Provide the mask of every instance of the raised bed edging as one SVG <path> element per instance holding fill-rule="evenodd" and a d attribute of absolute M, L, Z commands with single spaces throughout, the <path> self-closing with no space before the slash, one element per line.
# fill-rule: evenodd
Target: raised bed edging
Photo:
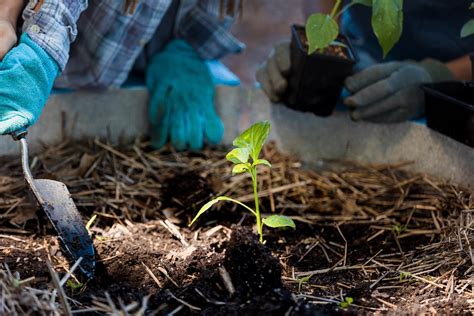
<path fill-rule="evenodd" d="M 356 123 L 351 121 L 346 112 L 337 112 L 331 117 L 321 118 L 312 114 L 298 112 L 279 105 L 271 105 L 263 93 L 257 89 L 221 86 L 216 89 L 216 104 L 226 127 L 224 143 L 231 144 L 232 139 L 252 123 L 264 119 L 271 119 L 273 130 L 271 135 L 282 151 L 296 155 L 302 160 L 316 167 L 331 166 L 325 162 L 335 160 L 351 160 L 363 163 L 398 163 L 406 161 L 415 161 L 406 168 L 428 174 L 468 187 L 472 191 L 474 187 L 474 150 L 417 123 L 386 124 Z M 130 141 L 143 134 L 148 130 L 147 117 L 147 106 L 148 94 L 145 88 L 137 87 L 101 92 L 81 91 L 69 93 L 54 94 L 50 98 L 40 121 L 30 129 L 29 137 L 30 149 L 33 153 L 41 151 L 44 145 L 57 143 L 66 138 L 77 140 L 96 138 L 107 139 L 113 143 Z M 0 137 L 0 156 L 16 156 L 19 152 L 18 144 L 9 137 Z"/>

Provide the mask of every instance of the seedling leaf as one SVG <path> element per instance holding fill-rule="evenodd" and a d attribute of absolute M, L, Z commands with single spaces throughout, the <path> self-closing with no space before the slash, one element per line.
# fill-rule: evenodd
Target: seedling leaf
<path fill-rule="evenodd" d="M 66 286 L 72 290 L 76 290 L 81 288 L 83 287 L 83 283 L 74 281 L 75 280 L 69 279 L 68 281 L 67 279 Z"/>
<path fill-rule="evenodd" d="M 271 125 L 268 121 L 263 121 L 255 124 L 246 130 L 233 141 L 233 145 L 240 148 L 245 148 L 249 150 L 250 155 L 254 161 L 258 160 L 263 145 L 269 134 Z"/>
<path fill-rule="evenodd" d="M 306 23 L 306 34 L 308 42 L 308 54 L 313 54 L 316 50 L 328 47 L 337 37 L 339 33 L 339 27 L 337 23 L 331 16 L 326 14 L 317 13 L 311 15 L 308 19 Z"/>
<path fill-rule="evenodd" d="M 313 276 L 313 274 L 312 274 L 305 276 L 297 279 L 298 283 L 298 292 L 301 292 L 302 285 L 305 283 L 309 282 L 309 281 Z"/>
<path fill-rule="evenodd" d="M 271 168 L 272 167 L 270 162 L 264 159 L 259 159 L 253 162 L 253 166 L 262 165 L 264 165 Z"/>
<path fill-rule="evenodd" d="M 232 172 L 234 174 L 238 174 L 246 172 L 250 169 L 249 168 L 248 164 L 244 164 L 242 163 L 243 164 L 238 164 L 233 167 Z"/>
<path fill-rule="evenodd" d="M 92 225 L 96 219 L 97 218 L 97 214 L 94 214 L 87 223 L 86 226 L 85 226 L 88 233 L 90 235 L 92 234 L 90 230 L 90 229 Z"/>
<path fill-rule="evenodd" d="M 403 0 L 373 0 L 372 21 L 372 27 L 377 38 L 383 50 L 383 57 L 385 58 L 390 51 L 398 41 L 401 36 L 403 28 Z"/>
<path fill-rule="evenodd" d="M 263 219 L 263 224 L 267 226 L 272 228 L 289 227 L 296 229 L 296 227 L 294 221 L 290 218 L 286 216 L 280 215 L 272 215 L 268 217 Z"/>
<path fill-rule="evenodd" d="M 236 148 L 232 150 L 226 155 L 226 159 L 236 164 L 244 164 L 248 161 L 249 157 L 249 149 L 247 148 Z"/>
<path fill-rule="evenodd" d="M 229 201 L 235 203 L 244 207 L 248 210 L 253 214 L 256 215 L 254 210 L 249 207 L 243 203 L 241 202 L 225 196 L 220 196 L 208 202 L 204 205 L 203 205 L 199 211 L 188 226 L 192 226 L 195 221 L 203 214 L 215 204 L 219 202 L 220 201 Z"/>
<path fill-rule="evenodd" d="M 352 0 L 351 3 L 352 4 L 359 4 L 364 5 L 370 7 L 372 6 L 372 0 Z"/>
<path fill-rule="evenodd" d="M 353 302 L 354 301 L 352 297 L 346 297 L 345 300 L 340 302 L 339 305 L 342 309 L 346 309 L 350 307 L 350 306 Z"/>
<path fill-rule="evenodd" d="M 466 24 L 465 23 L 461 30 L 461 37 L 463 38 L 474 34 L 474 19 L 470 19 Z"/>

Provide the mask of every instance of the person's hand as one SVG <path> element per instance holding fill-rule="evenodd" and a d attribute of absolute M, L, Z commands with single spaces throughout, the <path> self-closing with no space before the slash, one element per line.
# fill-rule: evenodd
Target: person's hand
<path fill-rule="evenodd" d="M 19 45 L 11 49 L 6 55 L 0 63 L 0 134 L 7 134 L 15 131 L 21 128 L 30 126 L 38 119 L 51 91 L 54 81 L 60 69 L 54 59 L 25 33 L 21 37 Z"/>
<path fill-rule="evenodd" d="M 12 25 L 10 21 L 3 18 L 0 18 L 0 62 L 8 52 L 16 45 L 17 41 L 17 36 L 15 31 L 15 27 Z"/>
<path fill-rule="evenodd" d="M 419 63 L 411 62 L 389 62 L 375 65 L 368 68 L 347 78 L 345 82 L 345 87 L 353 94 L 344 100 L 344 103 L 353 109 L 351 116 L 354 121 L 362 120 L 381 123 L 393 123 L 400 122 L 419 117 L 424 114 L 424 94 L 420 86 L 426 83 L 437 82 L 452 79 L 452 75 L 448 68 L 442 63 L 435 60 L 427 59 Z"/>
<path fill-rule="evenodd" d="M 224 131 L 224 126 L 214 107 L 214 86 L 207 65 L 200 58 L 192 47 L 183 40 L 173 40 L 166 46 L 164 50 L 153 57 L 146 70 L 146 83 L 150 92 L 149 111 L 149 118 L 152 128 L 151 141 L 153 147 L 160 148 L 169 140 L 175 149 L 179 150 L 190 149 L 201 149 L 205 141 L 210 144 L 216 144 L 221 141 Z"/>
<path fill-rule="evenodd" d="M 291 66 L 290 53 L 290 41 L 286 41 L 276 45 L 269 57 L 258 70 L 256 74 L 257 80 L 260 83 L 263 90 L 267 95 L 271 101 L 275 103 L 281 101 L 282 94 L 286 91 L 288 83 L 286 76 L 289 74 Z"/>

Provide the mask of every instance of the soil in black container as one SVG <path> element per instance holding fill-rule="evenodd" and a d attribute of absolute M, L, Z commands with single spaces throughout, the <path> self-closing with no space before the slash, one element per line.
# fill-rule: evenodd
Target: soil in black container
<path fill-rule="evenodd" d="M 291 60 L 291 69 L 289 79 L 289 84 L 284 98 L 286 104 L 290 107 L 300 111 L 311 112 L 320 116 L 327 116 L 332 113 L 341 93 L 345 78 L 351 74 L 353 67 L 357 60 L 356 54 L 350 43 L 348 38 L 343 35 L 339 35 L 336 41 L 338 45 L 332 45 L 324 49 L 308 55 L 308 45 L 304 27 L 296 25 L 292 25 Z"/>

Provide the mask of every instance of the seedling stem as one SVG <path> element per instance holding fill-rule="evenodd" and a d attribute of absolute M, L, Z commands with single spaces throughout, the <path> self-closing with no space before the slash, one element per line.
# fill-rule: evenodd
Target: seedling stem
<path fill-rule="evenodd" d="M 257 231 L 260 243 L 263 243 L 263 225 L 273 228 L 290 227 L 295 229 L 295 225 L 292 219 L 288 217 L 280 215 L 272 215 L 262 220 L 260 212 L 258 188 L 257 165 L 271 166 L 270 162 L 259 158 L 261 150 L 270 130 L 270 123 L 266 121 L 255 124 L 245 131 L 234 140 L 233 145 L 237 147 L 232 150 L 226 155 L 226 159 L 234 163 L 232 174 L 249 173 L 251 177 L 254 197 L 255 209 L 253 209 L 241 202 L 225 196 L 220 196 L 206 203 L 199 211 L 190 224 L 190 226 L 205 212 L 215 204 L 220 201 L 229 201 L 242 206 L 248 210 L 256 217 Z"/>

